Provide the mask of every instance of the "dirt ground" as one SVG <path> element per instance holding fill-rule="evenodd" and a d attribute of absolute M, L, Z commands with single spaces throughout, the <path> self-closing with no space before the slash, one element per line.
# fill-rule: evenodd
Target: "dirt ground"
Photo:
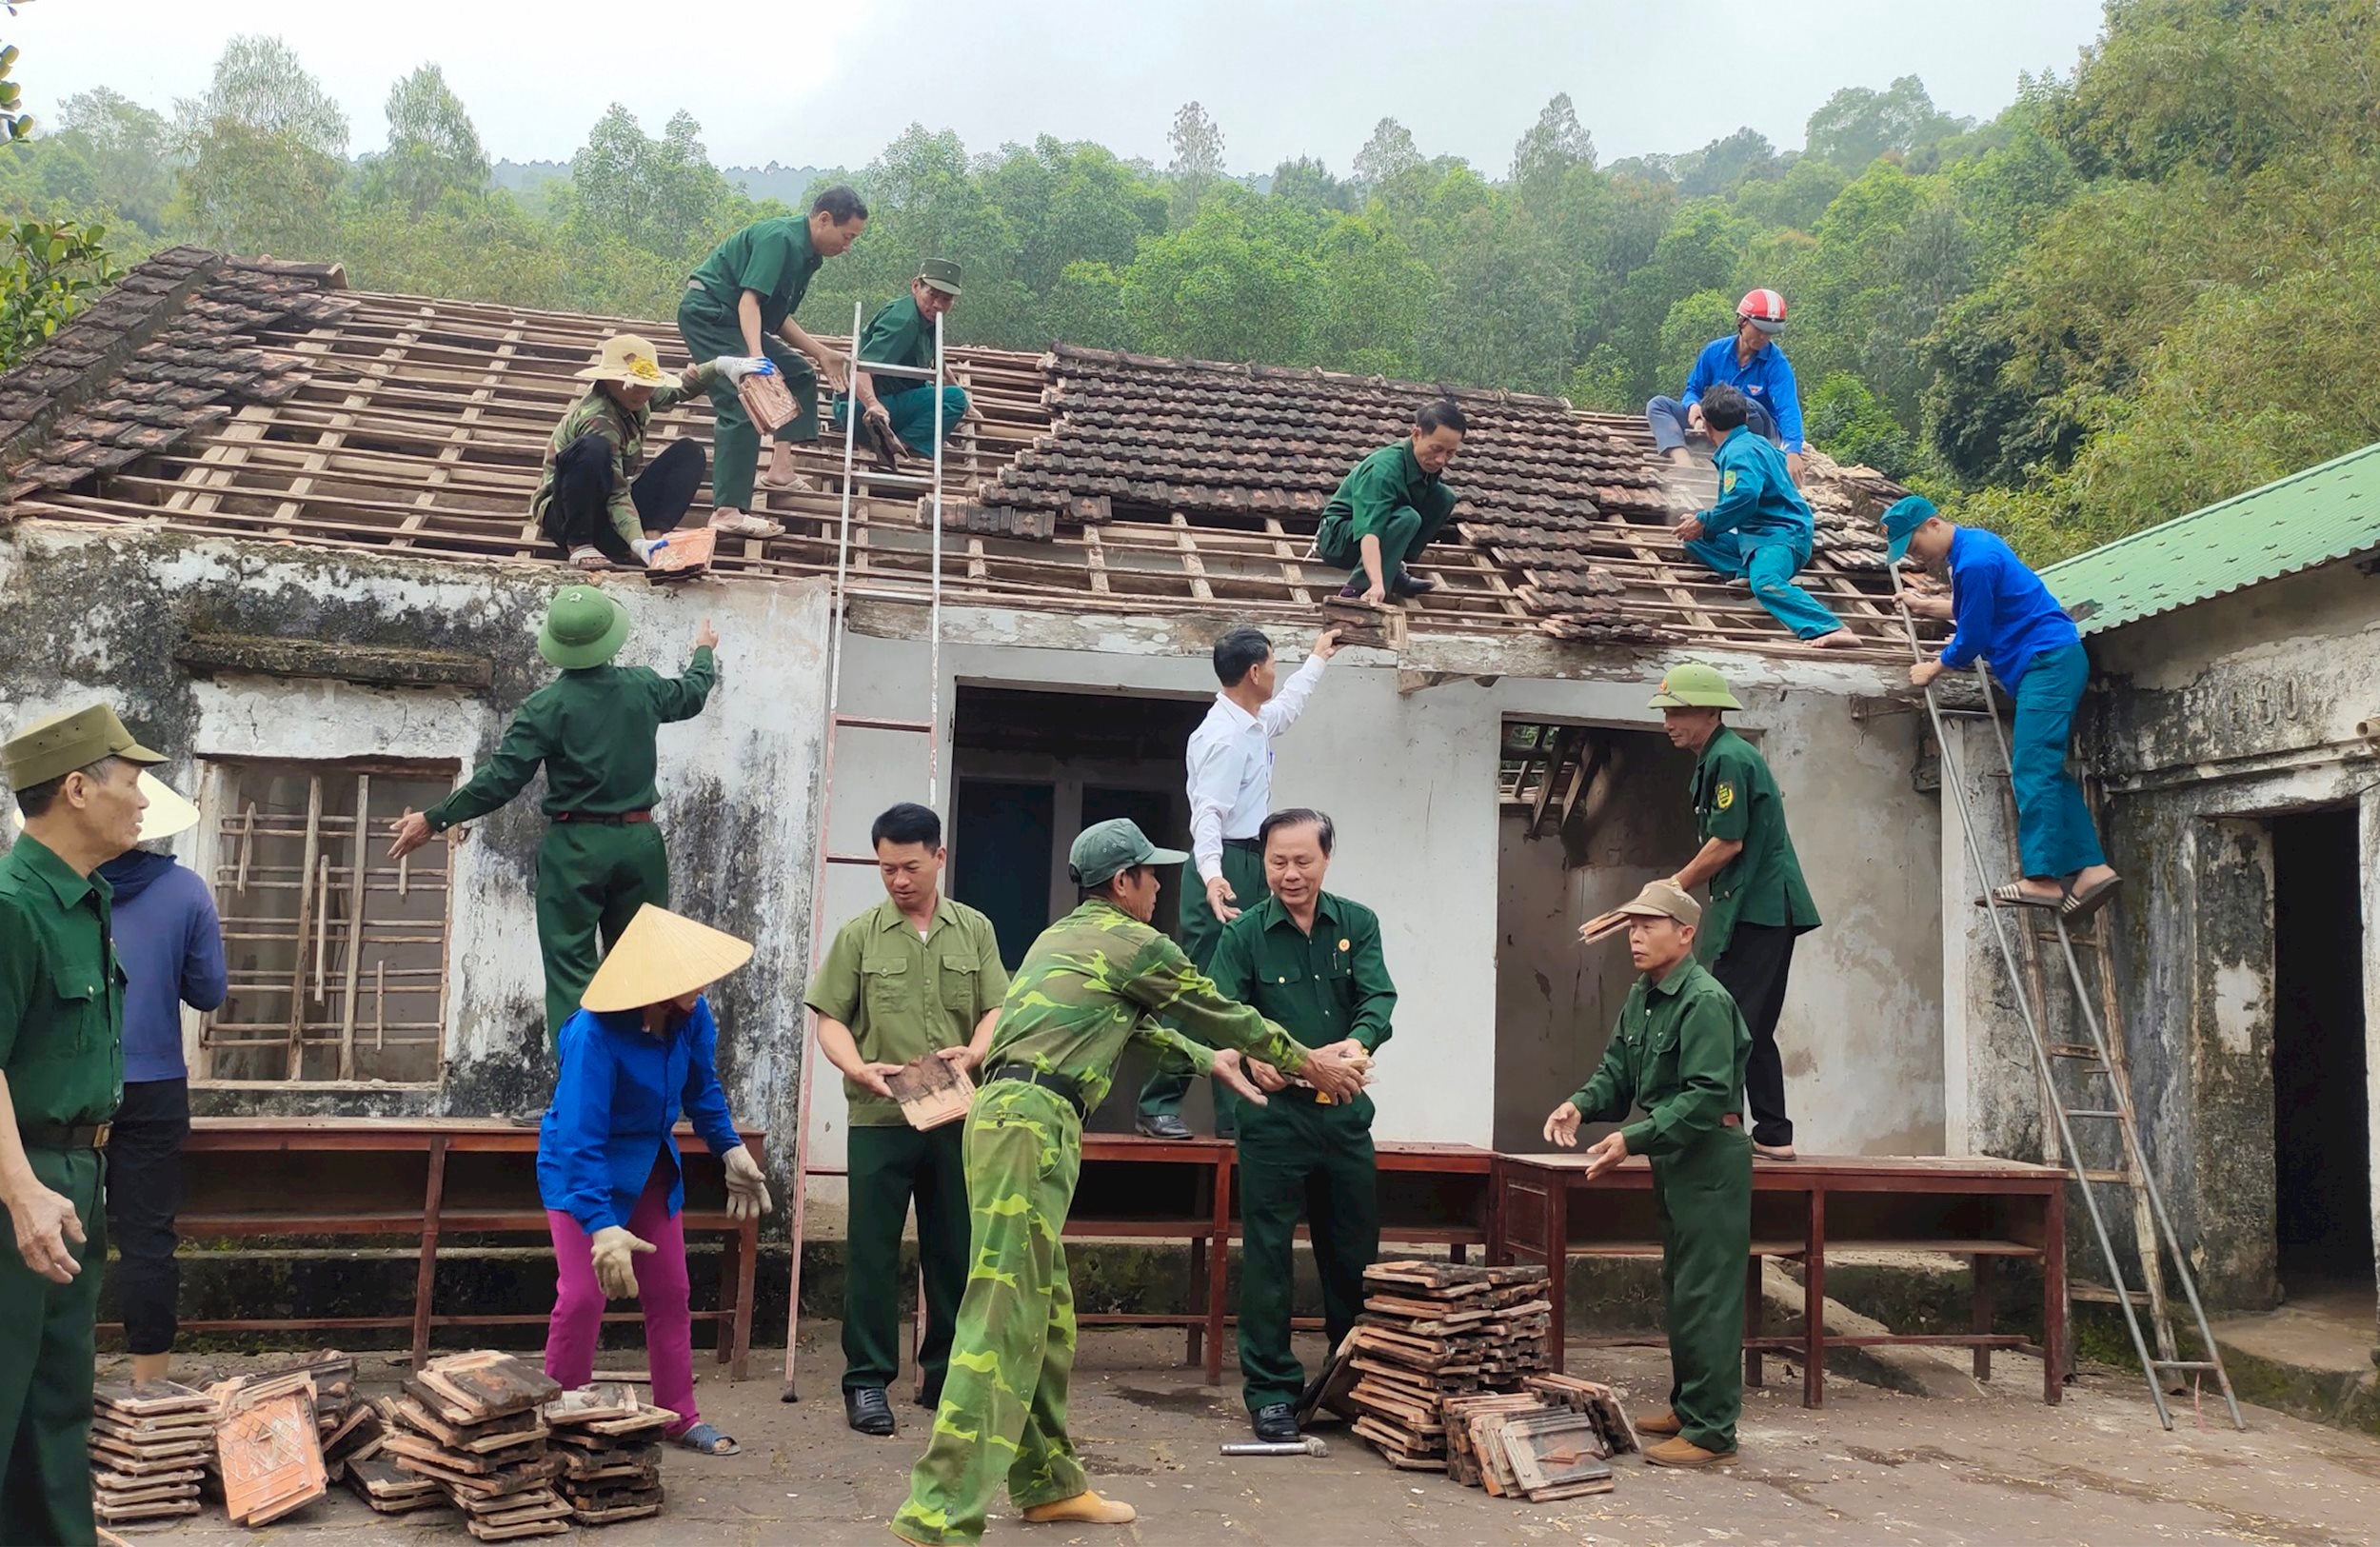
<path fill-rule="evenodd" d="M 1831 1378 L 1824 1410 L 1801 1409 L 1797 1382 L 1771 1364 L 1770 1385 L 1748 1395 L 1736 1467 L 1685 1476 L 1621 1461 L 1613 1494 L 1542 1507 L 1494 1499 L 1436 1475 L 1397 1472 L 1340 1428 L 1319 1429 L 1332 1448 L 1327 1458 L 1229 1460 L 1216 1454 L 1219 1442 L 1247 1437 L 1236 1384 L 1203 1387 L 1172 1334 L 1088 1331 L 1073 1385 L 1072 1432 L 1099 1488 L 1139 1506 L 1140 1524 L 1119 1530 L 1024 1526 L 1002 1500 L 986 1539 L 1061 1547 L 1118 1542 L 1288 1547 L 1543 1547 L 1547 1544 L 1867 1543 L 1999 1544 L 2250 1542 L 2301 1547 L 2370 1542 L 2380 1512 L 2380 1442 L 2252 1409 L 2249 1433 L 2233 1433 L 2211 1398 L 2201 1427 L 2184 1398 L 2174 1433 L 2162 1433 L 2137 1381 L 2109 1375 L 2087 1378 L 2054 1410 L 2040 1404 L 2038 1364 L 2001 1355 L 1988 1397 L 1919 1398 Z M 754 1353 L 755 1378 L 738 1385 L 701 1372 L 702 1414 L 743 1442 L 742 1456 L 712 1459 L 672 1450 L 664 1466 L 668 1507 L 660 1518 L 581 1532 L 569 1539 L 608 1547 L 883 1546 L 927 1423 L 923 1412 L 897 1400 L 903 1430 L 888 1441 L 858 1438 L 843 1424 L 832 1323 L 805 1324 L 801 1402 L 781 1403 L 778 1355 Z M 146 1537 L 163 1547 L 211 1547 L 235 1541 L 324 1547 L 337 1539 L 443 1547 L 470 1541 L 451 1511 L 382 1519 L 337 1487 L 330 1497 L 257 1534 L 229 1525 L 217 1511 Z M 1614 1381 L 1638 1409 L 1660 1406 L 1668 1386 L 1664 1359 L 1652 1349 L 1575 1355 L 1571 1373 Z M 397 1364 L 373 1355 L 362 1366 L 367 1384 L 395 1378 Z M 176 1375 L 204 1376 L 235 1361 L 197 1358 Z"/>

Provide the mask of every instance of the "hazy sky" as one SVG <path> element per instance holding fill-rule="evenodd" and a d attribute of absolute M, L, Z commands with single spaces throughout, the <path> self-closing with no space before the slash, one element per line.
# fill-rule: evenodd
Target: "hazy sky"
<path fill-rule="evenodd" d="M 355 151 L 384 144 L 383 103 L 391 81 L 424 61 L 441 64 L 494 157 L 566 159 L 609 102 L 624 102 L 653 133 L 675 109 L 692 110 L 720 164 L 863 165 L 911 120 L 956 130 L 972 151 L 1046 132 L 1164 163 L 1174 108 L 1199 99 L 1225 130 L 1228 168 L 1253 173 L 1304 153 L 1343 173 L 1380 116 L 1399 118 L 1426 154 L 1454 153 L 1500 177 L 1517 140 L 1551 94 L 1569 91 L 1603 159 L 1692 149 L 1748 124 L 1783 148 L 1798 147 L 1807 115 L 1841 86 L 1879 87 L 1914 71 L 1946 110 L 1986 117 L 2012 99 L 2019 70 L 2068 69 L 2100 25 L 2096 0 L 2000 0 L 1978 6 L 1880 0 L 1709 0 L 1697 7 L 1630 0 L 1255 3 L 1251 0 L 1012 0 L 969 6 L 925 0 L 839 0 L 783 5 L 595 0 L 419 0 L 392 5 L 317 0 L 23 0 L 5 35 L 24 50 L 15 72 L 37 114 L 74 90 L 104 83 L 159 110 L 202 90 L 226 39 L 238 30 L 280 35 L 347 109 Z"/>

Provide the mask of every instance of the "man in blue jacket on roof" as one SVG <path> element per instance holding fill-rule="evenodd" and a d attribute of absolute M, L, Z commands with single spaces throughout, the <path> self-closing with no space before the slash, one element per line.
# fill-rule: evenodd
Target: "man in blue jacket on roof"
<path fill-rule="evenodd" d="M 1657 450 L 1680 466 L 1692 464 L 1684 443 L 1691 434 L 1708 434 L 1715 443 L 1721 437 L 1705 424 L 1704 396 L 1712 387 L 1724 384 L 1742 393 L 1750 407 L 1749 421 L 1755 434 L 1780 446 L 1795 485 L 1803 479 L 1804 430 L 1795 374 L 1775 338 L 1785 327 L 1786 303 L 1779 291 L 1757 288 L 1745 295 L 1737 307 L 1738 325 L 1735 334 L 1710 342 L 1696 359 L 1682 398 L 1655 397 L 1645 410 Z"/>
<path fill-rule="evenodd" d="M 1755 601 L 1796 637 L 1815 647 L 1835 648 L 1856 645 L 1856 637 L 1825 606 L 1794 583 L 1793 577 L 1812 557 L 1815 523 L 1812 509 L 1795 486 L 1783 456 L 1747 424 L 1749 406 L 1741 393 L 1724 383 L 1714 385 L 1704 396 L 1700 412 L 1719 445 L 1715 460 L 1719 493 L 1714 506 L 1683 521 L 1676 529 L 1687 551 L 1723 576 L 1747 579 Z"/>

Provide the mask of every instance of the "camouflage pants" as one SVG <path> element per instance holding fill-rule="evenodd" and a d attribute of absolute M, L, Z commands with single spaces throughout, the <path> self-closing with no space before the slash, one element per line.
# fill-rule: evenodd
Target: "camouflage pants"
<path fill-rule="evenodd" d="M 1077 1182 L 1081 1154 L 1080 1120 L 1070 1106 L 1050 1091 L 1017 1081 L 997 1081 L 980 1090 L 966 1121 L 964 1165 L 971 1214 L 970 1262 L 943 1392 L 928 1449 L 913 1469 L 910 1497 L 891 1522 L 894 1532 L 918 1542 L 970 1544 L 979 1541 L 1003 1475 L 1011 1499 L 1021 1508 L 1075 1497 L 1088 1486 L 1066 1432 L 1064 1410 L 1077 1340 L 1073 1296 L 1060 1237 Z"/>

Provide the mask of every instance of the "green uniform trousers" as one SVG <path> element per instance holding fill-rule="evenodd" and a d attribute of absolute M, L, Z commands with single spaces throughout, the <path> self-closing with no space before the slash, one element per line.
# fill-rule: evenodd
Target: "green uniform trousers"
<path fill-rule="evenodd" d="M 600 962 L 599 938 L 604 950 L 616 941 L 645 902 L 665 908 L 670 901 L 665 842 L 652 822 L 625 824 L 574 822 L 550 825 L 539 852 L 536 905 L 539 936 L 544 958 L 548 1039 L 557 1039 L 560 1026 L 574 1012 Z"/>
<path fill-rule="evenodd" d="M 1308 1225 L 1321 1287 L 1326 1334 L 1332 1349 L 1352 1330 L 1362 1308 L 1362 1276 L 1378 1256 L 1379 1234 L 1371 1099 L 1323 1105 L 1295 1087 L 1273 1095 L 1262 1108 L 1236 1102 L 1243 1241 L 1242 1279 L 1239 1302 L 1239 1343 L 1245 1403 L 1251 1414 L 1274 1403 L 1295 1403 L 1304 1390 L 1305 1375 L 1292 1346 L 1295 1231 L 1302 1216 Z"/>
<path fill-rule="evenodd" d="M 1209 906 L 1204 886 L 1193 866 L 1182 867 L 1183 888 L 1180 902 L 1180 943 L 1194 965 L 1201 972 L 1207 971 L 1225 926 Z M 1235 893 L 1234 906 L 1243 911 L 1265 899 L 1268 891 L 1261 854 L 1226 843 L 1221 854 L 1221 872 Z M 1139 1097 L 1139 1114 L 1143 1118 L 1179 1114 L 1196 1076 L 1187 1073 L 1172 1074 L 1160 1070 L 1150 1075 Z M 1217 1093 L 1218 1135 L 1229 1138 L 1233 1131 L 1233 1104 L 1220 1087 Z"/>
<path fill-rule="evenodd" d="M 69 1284 L 56 1285 L 24 1265 L 6 1209 L 0 1209 L 0 1455 L 6 1458 L 0 1479 L 0 1543 L 84 1546 L 96 1542 L 88 1444 L 94 1388 L 94 1327 L 106 1254 L 102 1156 L 95 1150 L 28 1149 L 29 1161 L 41 1183 L 73 1201 L 87 1239 L 83 1244 L 67 1243 L 82 1267 Z"/>
<path fill-rule="evenodd" d="M 1442 507 L 1426 513 L 1410 506 L 1398 506 L 1383 522 L 1379 530 L 1383 585 L 1394 585 L 1403 574 L 1406 562 L 1415 558 L 1440 534 L 1451 518 L 1456 502 L 1446 498 Z M 1360 539 L 1355 533 L 1352 522 L 1339 518 L 1327 518 L 1317 532 L 1317 550 L 1327 565 L 1348 569 L 1352 580 L 1369 582 L 1361 564 Z"/>
<path fill-rule="evenodd" d="M 761 435 L 742 405 L 735 384 L 723 374 L 709 388 L 715 410 L 714 449 L 711 472 L 715 506 L 748 510 L 756 479 Z M 704 289 L 688 288 L 677 314 L 680 331 L 695 361 L 704 362 L 722 355 L 745 356 L 748 352 L 732 299 L 723 303 Z M 782 374 L 799 407 L 796 419 L 774 433 L 780 442 L 810 442 L 819 438 L 819 381 L 811 362 L 774 334 L 764 333 L 763 349 Z"/>
<path fill-rule="evenodd" d="M 914 1197 L 926 1318 L 918 1361 L 929 1394 L 943 1384 L 967 1271 L 969 1236 L 963 1121 L 920 1132 L 904 1122 L 898 1126 L 854 1125 L 847 1130 L 847 1273 L 843 1342 L 845 1390 L 887 1387 L 900 1368 L 902 1225 Z"/>
<path fill-rule="evenodd" d="M 1687 1441 L 1712 1452 L 1734 1452 L 1742 1397 L 1742 1350 L 1746 1265 L 1749 1256 L 1752 1151 L 1742 1128 L 1727 1125 L 1699 1138 L 1678 1156 L 1652 1158 L 1656 1211 L 1662 1238 L 1665 1319 L 1673 1368 L 1671 1405 Z"/>
<path fill-rule="evenodd" d="M 982 1087 L 966 1121 L 965 1174 L 972 1217 L 969 1269 L 945 1385 L 928 1449 L 913 1469 L 909 1498 L 893 1518 L 893 1531 L 921 1542 L 971 1544 L 980 1540 L 1002 1479 L 1020 1509 L 1075 1497 L 1089 1486 L 1066 1432 L 1066 1399 L 1076 1345 L 1074 1299 L 1060 1238 L 1077 1183 L 1081 1157 L 1081 1121 L 1069 1104 L 1051 1091 L 1021 1081 L 997 1080 Z"/>

